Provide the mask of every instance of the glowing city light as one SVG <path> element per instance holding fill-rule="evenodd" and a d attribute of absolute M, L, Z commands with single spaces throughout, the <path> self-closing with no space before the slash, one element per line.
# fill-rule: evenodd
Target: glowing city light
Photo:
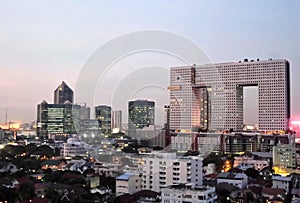
<path fill-rule="evenodd" d="M 294 125 L 300 125 L 300 121 L 292 121 L 291 124 Z"/>

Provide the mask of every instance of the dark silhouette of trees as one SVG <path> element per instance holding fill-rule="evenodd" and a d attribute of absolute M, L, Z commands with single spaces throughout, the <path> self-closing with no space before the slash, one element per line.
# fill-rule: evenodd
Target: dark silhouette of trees
<path fill-rule="evenodd" d="M 24 182 L 26 183 L 21 184 L 19 190 L 18 189 L 19 199 L 22 201 L 28 201 L 34 197 L 35 195 L 35 191 L 33 183 L 29 182 Z"/>

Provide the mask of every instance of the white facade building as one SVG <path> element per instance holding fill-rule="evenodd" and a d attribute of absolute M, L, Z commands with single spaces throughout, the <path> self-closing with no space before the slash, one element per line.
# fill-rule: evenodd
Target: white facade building
<path fill-rule="evenodd" d="M 262 130 L 270 131 L 289 130 L 290 110 L 290 79 L 289 62 L 284 59 L 277 59 L 275 60 L 253 60 L 249 61 L 247 60 L 236 62 L 199 65 L 176 67 L 171 67 L 170 72 L 170 109 L 170 129 L 186 132 L 198 127 L 203 129 L 216 130 L 230 129 L 243 130 L 243 87 L 248 86 L 258 86 L 259 119 L 258 128 Z"/>
<path fill-rule="evenodd" d="M 113 131 L 115 129 L 117 129 L 117 131 L 122 131 L 122 111 L 118 110 L 116 111 L 112 111 L 112 127 Z"/>
<path fill-rule="evenodd" d="M 216 173 L 216 164 L 214 163 L 209 163 L 208 165 L 203 167 L 204 175 L 210 175 Z"/>
<path fill-rule="evenodd" d="M 87 156 L 87 152 L 84 146 L 84 143 L 78 140 L 78 138 L 69 138 L 66 143 L 63 144 L 63 147 L 61 151 L 61 156 L 65 157 L 66 158 L 71 158 L 75 156 Z"/>
<path fill-rule="evenodd" d="M 192 157 L 176 157 L 176 153 L 160 153 L 153 155 L 144 157 L 143 162 L 140 166 L 143 174 L 142 179 L 143 189 L 147 189 L 159 192 L 161 187 L 165 187 L 171 185 L 183 183 L 192 183 L 196 186 L 202 186 L 203 180 L 202 166 L 202 162 L 203 158 L 199 156 Z"/>
<path fill-rule="evenodd" d="M 270 166 L 270 161 L 269 159 L 255 158 L 254 154 L 253 156 L 245 154 L 243 155 L 234 157 L 234 166 L 232 167 L 237 167 L 243 170 L 245 170 L 249 168 L 253 168 L 260 171 L 262 169 Z"/>
<path fill-rule="evenodd" d="M 221 134 L 213 133 L 202 133 L 192 132 L 186 133 L 182 132 L 178 132 L 176 133 L 172 133 L 171 140 L 171 148 L 172 150 L 176 150 L 181 152 L 185 152 L 191 150 L 195 150 L 200 152 L 200 154 L 207 154 L 213 151 L 218 151 L 220 150 L 221 142 Z"/>
<path fill-rule="evenodd" d="M 248 183 L 248 178 L 246 174 L 240 173 L 235 174 L 231 173 L 225 173 L 223 172 L 219 174 L 217 180 L 217 184 L 221 183 L 225 183 L 230 184 L 240 189 L 245 189 Z"/>
<path fill-rule="evenodd" d="M 116 194 L 117 196 L 125 194 L 133 194 L 141 190 L 141 177 L 132 173 L 126 173 L 116 177 Z"/>
<path fill-rule="evenodd" d="M 191 187 L 184 185 L 173 185 L 175 186 L 171 186 L 164 188 L 161 189 L 161 202 L 164 203 L 183 203 L 187 202 L 192 203 L 213 203 L 217 202 L 217 196 L 215 192 L 215 188 L 213 187 Z"/>

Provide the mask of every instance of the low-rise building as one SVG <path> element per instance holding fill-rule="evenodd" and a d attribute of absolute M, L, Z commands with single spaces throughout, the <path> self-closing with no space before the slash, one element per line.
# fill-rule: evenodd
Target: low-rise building
<path fill-rule="evenodd" d="M 276 168 L 280 168 L 278 169 L 286 171 L 288 170 L 296 167 L 296 148 L 294 144 L 278 144 L 278 145 L 273 147 L 273 167 L 275 171 L 275 174 L 277 170 L 275 170 Z"/>
<path fill-rule="evenodd" d="M 46 160 L 42 162 L 41 167 L 44 170 L 49 169 L 47 168 L 54 170 L 61 170 L 67 165 L 65 161 L 63 160 Z"/>
<path fill-rule="evenodd" d="M 272 180 L 273 186 L 271 187 L 276 188 L 286 189 L 285 190 L 286 192 L 289 191 L 289 188 L 292 181 L 292 178 L 290 177 L 276 176 L 272 176 Z"/>
<path fill-rule="evenodd" d="M 141 190 L 141 177 L 138 175 L 130 173 L 126 173 L 116 177 L 116 194 L 117 196 L 125 194 L 132 194 Z"/>
<path fill-rule="evenodd" d="M 210 175 L 216 173 L 216 164 L 212 163 L 208 164 L 208 165 L 203 167 L 204 176 L 205 175 Z"/>
<path fill-rule="evenodd" d="M 234 166 L 232 167 L 237 167 L 243 170 L 245 170 L 249 168 L 253 168 L 260 171 L 261 170 L 266 167 L 270 166 L 270 159 L 265 157 L 266 156 L 261 156 L 253 154 L 253 153 L 248 152 L 239 156 L 234 157 Z M 263 154 L 267 153 L 271 155 L 273 154 L 266 152 Z"/>
<path fill-rule="evenodd" d="M 213 187 L 203 187 L 205 186 L 197 187 L 192 187 L 192 185 L 188 185 L 180 184 L 178 185 L 174 185 L 166 187 L 161 189 L 161 202 L 164 203 L 183 203 L 187 202 L 192 203 L 212 203 L 217 202 L 217 195 L 215 192 L 215 188 Z"/>
<path fill-rule="evenodd" d="M 61 151 L 61 156 L 65 157 L 66 158 L 71 158 L 77 156 L 87 156 L 87 152 L 84 146 L 84 143 L 79 141 L 78 138 L 69 138 L 66 143 L 63 144 L 63 147 Z"/>
<path fill-rule="evenodd" d="M 237 173 L 237 174 L 226 172 L 227 173 L 223 172 L 218 175 L 217 181 L 218 185 L 220 183 L 225 183 L 230 184 L 240 189 L 245 189 L 247 186 L 248 182 L 248 178 L 246 174 L 242 173 Z"/>
<path fill-rule="evenodd" d="M 140 167 L 143 175 L 142 177 L 143 189 L 152 190 L 156 192 L 160 192 L 160 187 L 165 187 L 171 185 L 183 183 L 183 184 L 192 183 L 198 186 L 202 186 L 203 182 L 202 162 L 203 158 L 201 156 L 179 157 L 176 156 L 176 153 L 158 153 L 149 156 L 145 156 L 140 164 Z"/>

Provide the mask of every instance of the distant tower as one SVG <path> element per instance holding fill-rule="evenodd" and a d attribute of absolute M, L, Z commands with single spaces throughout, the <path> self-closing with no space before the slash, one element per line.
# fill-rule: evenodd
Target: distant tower
<path fill-rule="evenodd" d="M 154 101 L 142 100 L 136 100 L 132 101 L 129 101 L 128 112 L 128 126 L 129 134 L 134 135 L 135 133 L 134 134 L 135 129 L 143 129 L 144 127 L 148 127 L 155 124 L 155 103 Z"/>
<path fill-rule="evenodd" d="M 68 102 L 73 103 L 73 90 L 63 81 L 54 92 L 54 104 L 63 104 L 67 101 L 70 101 Z"/>
<path fill-rule="evenodd" d="M 80 105 L 80 119 L 90 119 L 90 107 L 87 106 L 85 102 L 83 105 Z"/>
<path fill-rule="evenodd" d="M 107 133 L 111 132 L 111 112 L 112 110 L 110 106 L 102 105 L 100 105 L 95 107 L 95 114 L 96 118 L 98 121 L 100 129 L 103 133 Z"/>
<path fill-rule="evenodd" d="M 120 111 L 113 111 L 112 114 L 112 129 L 119 129 L 120 132 L 122 129 L 122 111 L 118 110 Z"/>

